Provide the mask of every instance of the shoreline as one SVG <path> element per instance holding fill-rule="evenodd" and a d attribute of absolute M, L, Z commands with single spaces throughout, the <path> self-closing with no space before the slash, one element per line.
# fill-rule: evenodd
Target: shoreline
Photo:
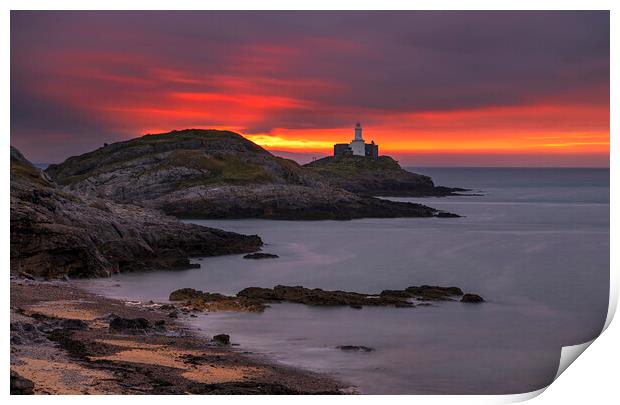
<path fill-rule="evenodd" d="M 85 290 L 69 281 L 36 281 L 12 278 L 10 303 L 11 307 L 11 391 L 17 393 L 52 394 L 337 394 L 354 393 L 355 389 L 329 376 L 275 363 L 265 356 L 241 351 L 234 346 L 218 343 L 204 336 L 182 319 L 169 318 L 168 312 L 149 305 L 129 305 L 121 300 L 108 298 Z M 149 328 L 139 330 L 111 328 L 113 314 L 125 321 L 143 318 L 148 322 Z"/>

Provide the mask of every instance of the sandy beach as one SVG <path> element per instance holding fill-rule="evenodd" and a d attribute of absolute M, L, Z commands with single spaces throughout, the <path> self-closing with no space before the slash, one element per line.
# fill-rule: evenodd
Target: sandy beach
<path fill-rule="evenodd" d="M 232 345 L 224 344 L 202 336 L 184 324 L 183 319 L 191 314 L 182 314 L 176 319 L 168 317 L 169 311 L 159 309 L 160 305 L 155 303 L 128 303 L 103 297 L 85 291 L 66 281 L 41 282 L 24 279 L 11 279 L 11 389 L 38 394 L 321 394 L 337 394 L 352 391 L 332 378 L 275 364 Z M 144 329 L 112 329 L 112 318 L 124 320 L 146 319 Z"/>

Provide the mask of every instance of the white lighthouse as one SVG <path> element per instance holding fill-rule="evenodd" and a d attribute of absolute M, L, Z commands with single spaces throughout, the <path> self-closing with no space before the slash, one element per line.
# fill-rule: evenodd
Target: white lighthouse
<path fill-rule="evenodd" d="M 362 135 L 362 128 L 360 122 L 357 122 L 355 128 L 355 133 L 354 140 L 363 140 Z"/>
<path fill-rule="evenodd" d="M 362 134 L 362 129 L 361 124 L 357 121 L 354 131 L 354 139 L 349 143 L 340 143 L 334 145 L 334 156 L 349 156 L 351 155 L 368 157 L 373 160 L 377 160 L 379 158 L 378 151 L 378 145 L 372 141 L 368 144 L 365 143 Z"/>
<path fill-rule="evenodd" d="M 351 141 L 350 146 L 353 155 L 366 156 L 365 143 L 362 137 L 362 128 L 359 122 L 357 122 L 355 128 L 355 132 L 354 139 Z"/>

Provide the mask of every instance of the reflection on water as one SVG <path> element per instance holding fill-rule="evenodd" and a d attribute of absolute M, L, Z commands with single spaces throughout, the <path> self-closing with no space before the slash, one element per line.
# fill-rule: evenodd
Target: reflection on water
<path fill-rule="evenodd" d="M 264 251 L 278 254 L 280 259 L 249 261 L 237 255 L 200 259 L 201 270 L 128 274 L 88 283 L 94 289 L 116 297 L 165 300 L 171 290 L 187 286 L 231 295 L 248 286 L 270 287 L 280 284 L 371 292 L 423 284 L 454 285 L 482 295 L 489 301 L 479 306 L 450 302 L 412 309 L 400 308 L 314 308 L 292 304 L 275 304 L 263 314 L 212 313 L 192 320 L 208 334 L 227 333 L 245 349 L 271 355 L 281 362 L 334 374 L 360 388 L 363 393 L 514 393 L 530 391 L 548 384 L 556 373 L 561 346 L 581 343 L 596 336 L 604 323 L 608 304 L 609 274 L 609 176 L 606 170 L 433 169 L 424 170 L 440 184 L 485 190 L 485 197 L 452 197 L 414 200 L 465 216 L 457 219 L 374 219 L 308 222 L 251 220 L 214 220 L 193 222 L 261 236 L 266 243 Z M 372 353 L 342 352 L 334 346 L 353 344 L 376 348 Z"/>

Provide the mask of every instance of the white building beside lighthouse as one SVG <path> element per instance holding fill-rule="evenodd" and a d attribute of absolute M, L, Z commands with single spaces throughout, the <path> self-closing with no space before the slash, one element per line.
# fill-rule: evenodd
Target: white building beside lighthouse
<path fill-rule="evenodd" d="M 374 159 L 378 159 L 378 146 L 372 140 L 370 144 L 366 144 L 362 136 L 362 129 L 361 124 L 357 121 L 354 131 L 354 139 L 348 144 L 334 144 L 334 156 L 345 155 L 365 156 Z"/>

